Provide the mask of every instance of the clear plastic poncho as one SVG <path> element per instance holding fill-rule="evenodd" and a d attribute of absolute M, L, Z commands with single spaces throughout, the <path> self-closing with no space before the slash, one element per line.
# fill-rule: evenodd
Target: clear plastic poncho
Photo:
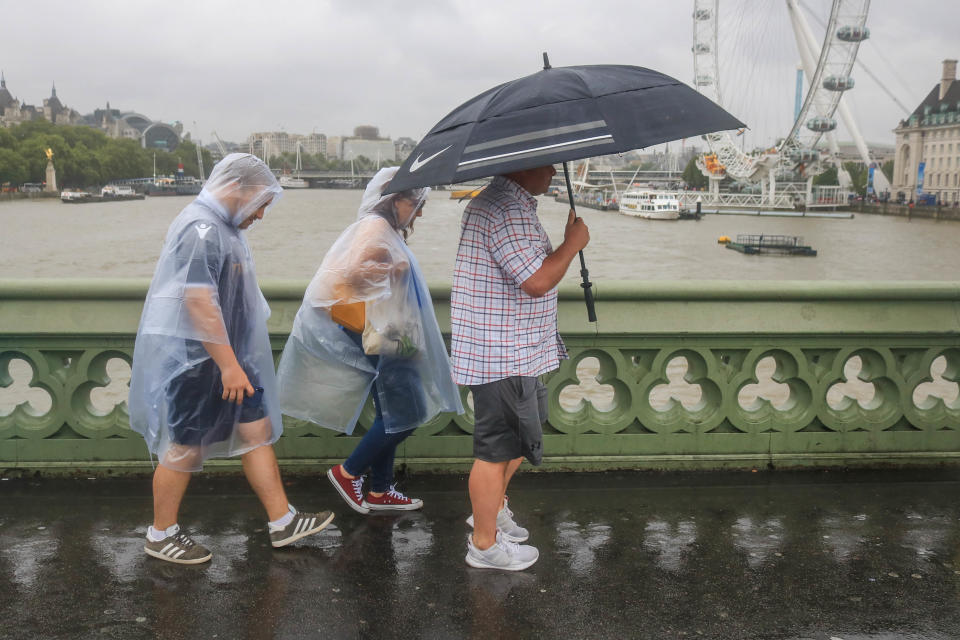
<path fill-rule="evenodd" d="M 400 220 L 396 198 L 408 199 L 407 211 L 417 212 L 430 189 L 422 189 L 385 196 L 381 194 L 398 168 L 381 169 L 367 186 L 356 220 L 334 242 L 308 287 L 278 368 L 282 413 L 351 434 L 375 379 L 385 432 L 396 433 L 412 429 L 443 412 L 463 412 L 457 385 L 453 381 L 449 359 L 435 316 L 429 291 L 416 259 L 404 241 L 414 215 Z M 370 358 L 351 336 L 331 318 L 330 309 L 336 304 L 365 303 L 367 327 L 364 333 L 390 337 L 388 342 L 402 347 L 384 347 L 376 357 Z"/>
<path fill-rule="evenodd" d="M 215 166 L 201 193 L 171 223 L 146 299 L 135 343 L 128 404 L 132 428 L 143 435 L 151 452 L 164 466 L 181 471 L 198 471 L 206 458 L 235 456 L 276 441 L 282 430 L 272 353 L 266 323 L 270 311 L 256 281 L 253 258 L 241 225 L 263 207 L 269 208 L 282 196 L 282 189 L 267 165 L 250 154 L 230 154 Z M 258 406 L 237 405 L 223 400 L 220 371 L 203 344 L 230 345 L 252 386 L 264 388 Z"/>

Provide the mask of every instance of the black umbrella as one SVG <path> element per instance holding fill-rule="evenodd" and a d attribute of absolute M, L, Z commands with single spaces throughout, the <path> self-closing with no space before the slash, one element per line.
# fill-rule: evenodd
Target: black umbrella
<path fill-rule="evenodd" d="M 623 65 L 594 65 L 551 68 L 545 52 L 543 71 L 494 87 L 456 108 L 431 129 L 410 154 L 388 186 L 389 193 L 419 187 L 455 183 L 563 162 L 571 207 L 575 206 L 566 161 L 627 151 L 682 138 L 746 126 L 703 95 L 673 78 L 649 69 Z M 589 275 L 581 252 L 581 272 L 590 321 L 596 321 Z"/>

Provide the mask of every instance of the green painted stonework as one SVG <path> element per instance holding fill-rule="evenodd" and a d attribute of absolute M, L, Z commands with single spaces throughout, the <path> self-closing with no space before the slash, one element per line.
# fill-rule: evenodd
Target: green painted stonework
<path fill-rule="evenodd" d="M 598 283 L 596 294 L 599 323 L 588 324 L 579 288 L 561 288 L 560 328 L 572 357 L 546 379 L 550 394 L 550 418 L 545 428 L 545 469 L 670 468 L 729 468 L 856 465 L 863 466 L 954 463 L 960 456 L 960 400 L 952 391 L 960 380 L 960 282 L 847 283 L 699 281 Z M 0 469 L 126 471 L 150 470 L 150 461 L 141 437 L 129 429 L 125 402 L 104 413 L 91 404 L 91 393 L 110 384 L 106 363 L 117 358 L 129 363 L 147 281 L 0 280 L 0 387 L 11 386 L 10 361 L 25 360 L 33 371 L 29 385 L 49 393 L 52 408 L 41 414 L 24 403 L 0 418 Z M 419 469 L 462 470 L 470 465 L 472 417 L 464 388 L 465 416 L 443 415 L 419 428 L 398 450 L 398 461 Z M 359 437 L 345 436 L 301 421 L 285 419 L 284 434 L 275 447 L 285 469 L 318 469 L 345 458 Z M 273 311 L 269 325 L 278 357 L 307 282 L 266 282 L 263 289 Z M 442 330 L 449 331 L 449 287 L 432 288 Z M 763 389 L 779 386 L 779 398 L 746 398 L 763 374 L 773 379 Z M 850 374 L 866 390 L 858 401 L 846 395 Z M 593 364 L 592 380 L 580 380 L 578 366 L 585 360 Z M 362 413 L 358 434 L 373 420 L 372 404 Z M 207 467 L 235 469 L 237 461 L 213 461 Z M 936 386 L 921 386 L 934 380 L 935 361 L 942 363 Z"/>

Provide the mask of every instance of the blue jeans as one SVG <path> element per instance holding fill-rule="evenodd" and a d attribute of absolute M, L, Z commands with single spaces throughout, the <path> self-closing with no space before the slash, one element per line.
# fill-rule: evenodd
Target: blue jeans
<path fill-rule="evenodd" d="M 358 476 L 370 470 L 370 491 L 381 493 L 387 491 L 393 484 L 393 469 L 396 447 L 414 431 L 413 429 L 397 433 L 389 433 L 385 432 L 375 380 L 372 390 L 376 412 L 375 420 L 358 445 L 342 465 L 347 473 L 353 476 Z M 345 329 L 344 330 L 362 349 L 362 335 Z M 373 366 L 377 365 L 379 356 L 367 356 Z"/>

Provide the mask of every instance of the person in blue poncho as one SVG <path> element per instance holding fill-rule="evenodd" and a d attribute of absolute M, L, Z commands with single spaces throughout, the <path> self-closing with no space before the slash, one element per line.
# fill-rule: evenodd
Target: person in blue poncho
<path fill-rule="evenodd" d="M 283 193 L 268 166 L 250 154 L 230 154 L 216 165 L 199 196 L 183 210 L 171 224 L 146 299 L 134 349 L 129 400 L 131 427 L 143 435 L 150 451 L 159 461 L 153 477 L 154 521 L 147 531 L 146 554 L 173 563 L 196 564 L 208 561 L 213 555 L 179 528 L 179 508 L 193 471 L 200 471 L 206 458 L 241 456 L 244 473 L 268 514 L 271 544 L 277 548 L 323 529 L 334 517 L 329 511 L 314 513 L 299 512 L 288 504 L 272 445 L 283 432 L 272 355 L 266 323 L 270 311 L 257 283 L 252 255 L 243 232 L 262 217 Z"/>
<path fill-rule="evenodd" d="M 350 507 L 358 512 L 420 509 L 423 501 L 404 495 L 395 487 L 393 469 L 396 447 L 418 427 L 443 412 L 463 413 L 459 391 L 452 377 L 449 360 L 424 278 L 406 241 L 430 189 L 418 189 L 384 196 L 383 192 L 398 168 L 380 170 L 365 189 L 357 220 L 340 235 L 323 260 L 307 290 L 279 364 L 278 375 L 282 413 L 332 429 L 352 434 L 367 398 L 372 391 L 377 416 L 351 455 L 342 463 L 327 471 L 329 480 Z M 369 488 L 364 494 L 364 477 L 369 471 Z"/>

